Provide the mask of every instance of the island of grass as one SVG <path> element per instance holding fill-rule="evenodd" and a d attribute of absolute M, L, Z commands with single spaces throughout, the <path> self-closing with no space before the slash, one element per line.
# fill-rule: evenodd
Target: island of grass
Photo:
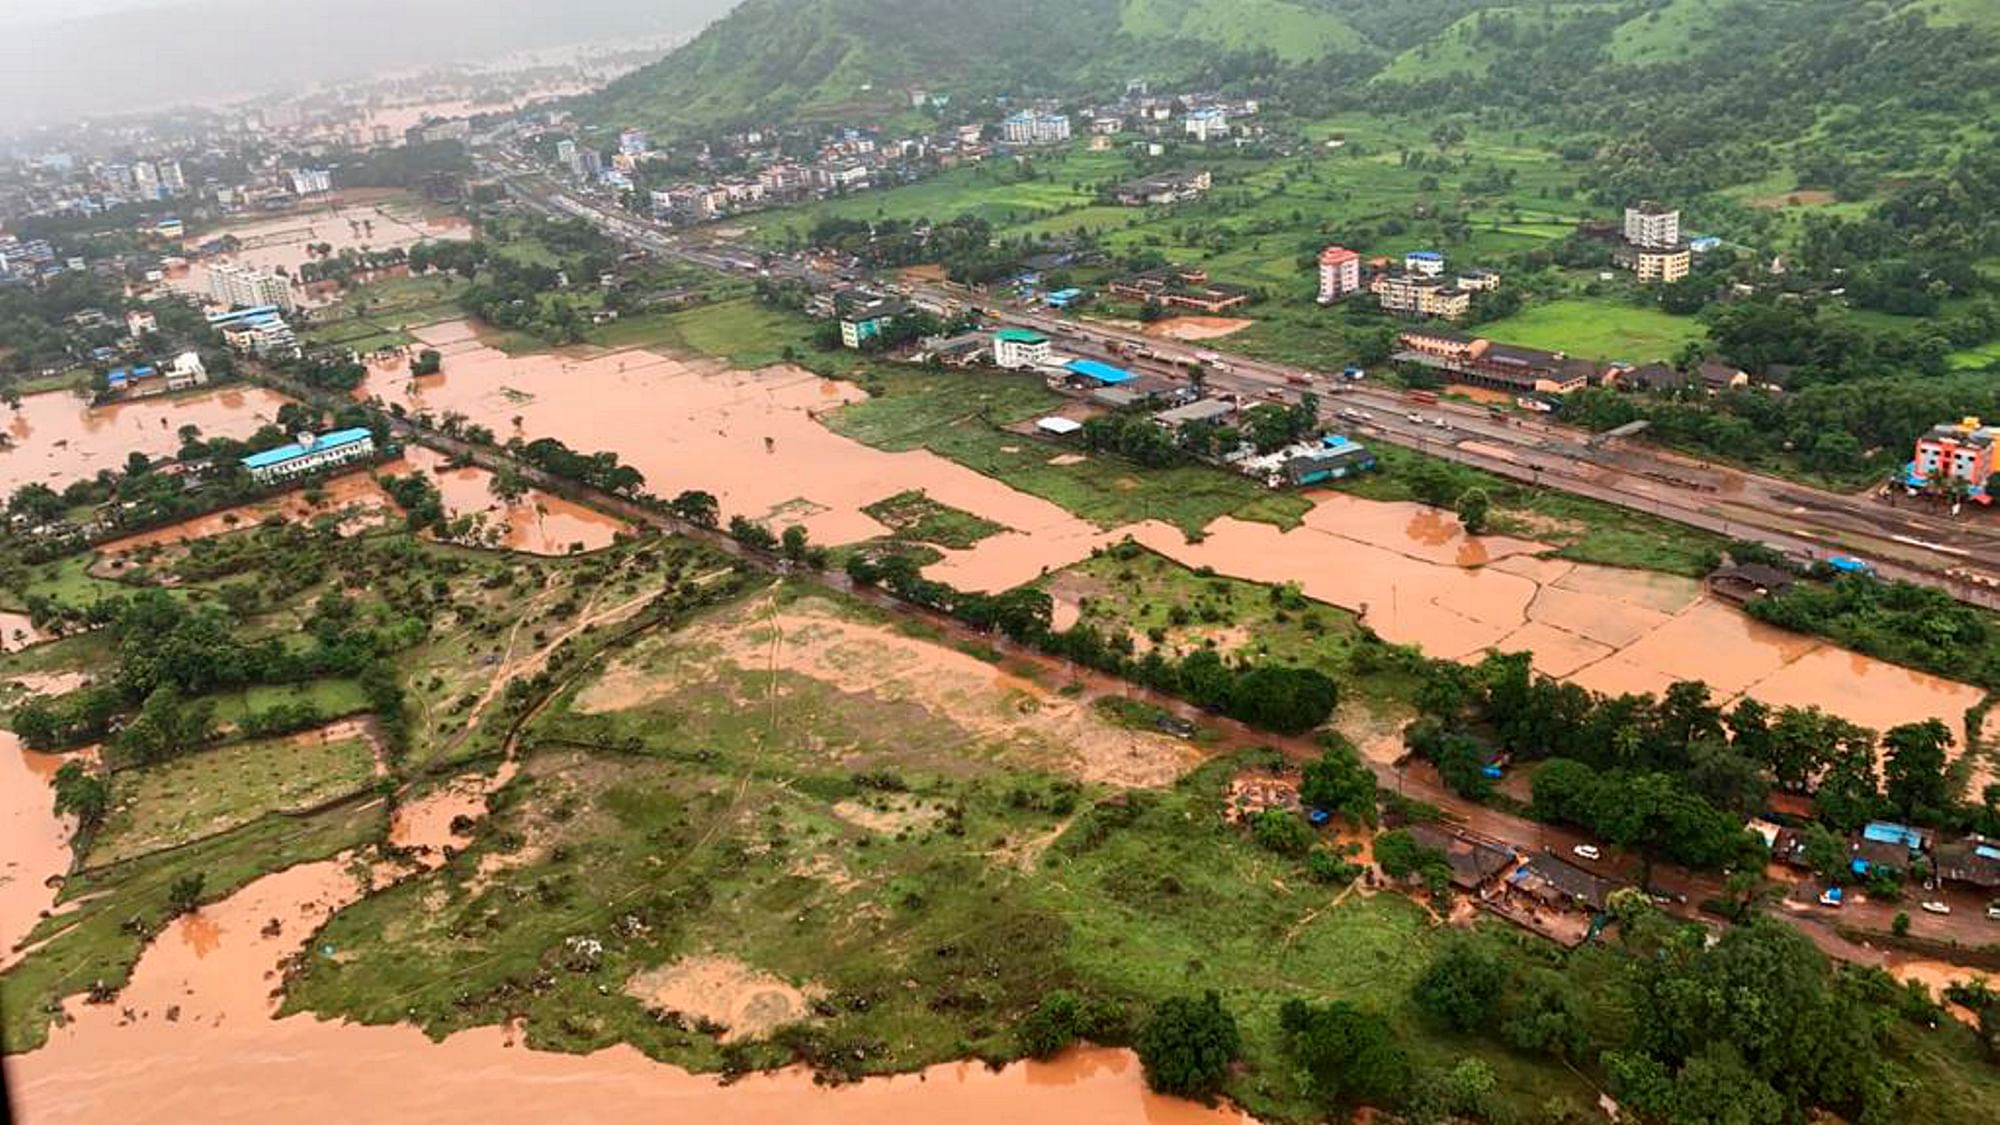
<path fill-rule="evenodd" d="M 1007 530 L 1003 525 L 932 499 L 921 488 L 902 492 L 864 507 L 863 512 L 890 529 L 895 538 L 928 543 L 954 549 L 969 549 L 982 540 Z"/>

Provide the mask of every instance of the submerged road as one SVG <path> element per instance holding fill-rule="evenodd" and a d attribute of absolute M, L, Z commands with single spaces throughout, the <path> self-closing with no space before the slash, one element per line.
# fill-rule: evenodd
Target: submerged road
<path fill-rule="evenodd" d="M 1187 365 L 1208 357 L 1206 381 L 1211 389 L 1237 394 L 1243 401 L 1294 401 L 1307 390 L 1321 395 L 1325 421 L 1367 439 L 1399 445 L 1538 487 L 1548 487 L 1732 538 L 1755 540 L 1802 559 L 1851 554 L 1873 563 L 1882 575 L 1939 589 L 1967 603 L 2000 610 L 2000 525 L 1979 517 L 1955 518 L 1869 494 L 1847 495 L 1706 462 L 1648 445 L 1619 441 L 1549 420 L 1449 401 L 1421 405 L 1399 391 L 1343 380 L 1336 375 L 1224 351 L 1213 341 L 1189 344 L 1094 320 L 1061 317 L 950 285 L 921 285 L 913 293 L 979 307 L 993 322 L 1043 331 L 1069 353 L 1112 361 L 1155 375 L 1184 380 Z M 762 251 L 722 242 L 694 242 L 652 222 L 558 187 L 523 163 L 492 163 L 516 198 L 532 207 L 582 218 L 629 245 L 740 276 L 768 274 L 825 287 L 834 280 L 782 255 L 765 266 Z M 1151 358 L 1131 356 L 1143 347 Z"/>

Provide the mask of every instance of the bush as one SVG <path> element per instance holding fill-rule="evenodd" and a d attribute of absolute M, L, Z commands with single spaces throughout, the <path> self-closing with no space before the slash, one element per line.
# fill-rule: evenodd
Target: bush
<path fill-rule="evenodd" d="M 1306 855 L 1315 841 L 1316 835 L 1308 824 L 1295 814 L 1277 809 L 1264 809 L 1251 818 L 1251 834 L 1256 843 L 1269 850 L 1285 856 L 1298 857 Z"/>
<path fill-rule="evenodd" d="M 1459 941 L 1446 946 L 1433 960 L 1415 986 L 1414 998 L 1419 1008 L 1433 1018 L 1460 1032 L 1471 1032 L 1489 1022 L 1508 979 L 1508 971 L 1496 956 L 1476 947 L 1468 941 Z"/>
<path fill-rule="evenodd" d="M 1136 1047 L 1149 1087 L 1159 1093 L 1208 1101 L 1220 1090 L 1230 1065 L 1242 1054 L 1241 1035 L 1234 1017 L 1222 1007 L 1218 994 L 1211 990 L 1200 998 L 1172 997 L 1159 1003 L 1137 1035 Z"/>

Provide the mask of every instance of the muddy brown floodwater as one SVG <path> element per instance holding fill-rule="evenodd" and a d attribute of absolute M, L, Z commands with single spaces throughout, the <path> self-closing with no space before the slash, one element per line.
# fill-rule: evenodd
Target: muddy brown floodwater
<path fill-rule="evenodd" d="M 290 400 L 279 394 L 257 387 L 230 387 L 193 394 L 141 399 L 92 408 L 86 399 L 64 390 L 25 396 L 17 410 L 0 409 L 0 423 L 10 444 L 0 448 L 0 493 L 10 494 L 25 483 L 40 481 L 57 488 L 105 469 L 122 471 L 129 452 L 140 451 L 153 458 L 173 456 L 180 448 L 179 428 L 192 423 L 206 435 L 246 438 L 263 424 L 275 421 L 278 408 Z"/>
<path fill-rule="evenodd" d="M 0 731 L 0 967 L 13 961 L 13 949 L 36 925 L 42 912 L 51 908 L 58 891 L 49 882 L 67 872 L 71 858 L 68 842 L 73 825 L 70 817 L 59 817 L 53 812 L 51 783 L 63 757 L 26 750 L 12 732 Z"/>
<path fill-rule="evenodd" d="M 115 1005 L 71 1005 L 71 1018 L 41 1050 L 5 1059 L 22 1120 L 40 1125 L 73 1122 L 261 1122 L 279 1118 L 293 1125 L 347 1125 L 354 1121 L 422 1120 L 435 1125 L 523 1122 L 729 1121 L 746 1125 L 790 1125 L 798 1121 L 871 1125 L 883 1120 L 949 1120 L 976 1125 L 1032 1120 L 1110 1125 L 1223 1125 L 1249 1119 L 1227 1108 L 1211 1109 L 1150 1094 L 1129 1051 L 1078 1049 L 1047 1063 L 1020 1064 L 997 1072 L 975 1063 L 944 1064 L 921 1073 L 828 1090 L 799 1069 L 749 1077 L 729 1086 L 661 1064 L 623 1046 L 580 1057 L 517 1048 L 510 1029 L 478 1029 L 433 1043 L 412 1027 L 361 1027 L 300 1016 L 270 1020 L 281 960 L 298 949 L 334 910 L 363 894 L 362 866 L 343 858 L 304 865 L 262 878 L 227 899 L 173 923 L 145 953 Z M 451 807 L 468 794 L 454 787 L 438 804 Z"/>
<path fill-rule="evenodd" d="M 393 365 L 372 372 L 364 392 L 438 412 L 455 410 L 506 435 L 553 436 L 580 450 L 613 449 L 640 470 L 656 495 L 697 487 L 716 493 L 725 515 L 804 525 L 817 542 L 840 545 L 887 532 L 861 508 L 913 487 L 1009 528 L 967 550 L 948 550 L 927 574 L 965 589 L 996 590 L 1017 585 L 1087 557 L 1091 549 L 1129 535 L 1177 561 L 1256 581 L 1297 582 L 1309 596 L 1356 611 L 1382 636 L 1441 657 L 1474 661 L 1491 647 L 1531 652 L 1538 670 L 1602 691 L 1659 691 L 1678 678 L 1705 678 L 1723 698 L 1746 694 L 1777 703 L 1810 703 L 1877 729 L 1936 716 L 1955 729 L 1981 693 L 1969 686 L 1907 670 L 1760 624 L 1732 607 L 1706 598 L 1693 580 L 1544 558 L 1548 544 L 1497 536 L 1466 536 L 1453 516 L 1435 509 L 1323 493 L 1295 530 L 1226 518 L 1210 526 L 1201 544 L 1189 544 L 1181 530 L 1156 522 L 1103 531 L 1055 506 L 923 450 L 889 454 L 833 434 L 817 415 L 862 397 L 860 389 L 786 366 L 747 373 L 714 361 L 674 359 L 639 350 L 510 356 L 481 343 L 470 325 L 446 322 L 419 333 L 447 356 L 445 374 L 414 381 Z"/>

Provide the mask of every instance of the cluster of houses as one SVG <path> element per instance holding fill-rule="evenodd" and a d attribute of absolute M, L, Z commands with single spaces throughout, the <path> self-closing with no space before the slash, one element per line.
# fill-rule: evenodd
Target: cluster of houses
<path fill-rule="evenodd" d="M 1157 308 L 1214 315 L 1250 302 L 1252 294 L 1244 288 L 1211 281 L 1207 271 L 1196 267 L 1166 266 L 1110 280 L 1104 290 L 1112 296 Z"/>
<path fill-rule="evenodd" d="M 1627 207 L 1620 224 L 1600 221 L 1585 221 L 1577 227 L 1579 236 L 1609 245 L 1614 265 L 1634 273 L 1637 280 L 1644 283 L 1670 284 L 1681 280 L 1690 274 L 1694 254 L 1713 247 L 1719 241 L 1713 238 L 1691 239 L 1683 237 L 1680 212 L 1648 199 Z"/>
<path fill-rule="evenodd" d="M 1951 885 L 1981 893 L 2000 891 L 2000 842 L 1975 834 L 1946 837 L 1933 830 L 1889 821 L 1872 821 L 1848 839 L 1848 874 L 1864 880 L 1880 875 L 1941 887 Z M 1801 831 L 1758 818 L 1748 828 L 1765 840 L 1776 860 L 1794 869 L 1809 870 Z"/>
<path fill-rule="evenodd" d="M 1384 311 L 1411 318 L 1429 317 L 1455 322 L 1470 312 L 1473 294 L 1498 290 L 1501 279 L 1498 273 L 1481 267 L 1448 272 L 1445 254 L 1430 250 L 1411 251 L 1400 262 L 1382 256 L 1364 261 L 1359 252 L 1340 246 L 1327 246 L 1320 253 L 1318 302 L 1324 305 L 1336 303 L 1363 291 L 1372 295 Z"/>
<path fill-rule="evenodd" d="M 1179 137 L 1201 143 L 1247 138 L 1261 131 L 1255 123 L 1262 107 L 1256 98 L 1229 99 L 1209 94 L 1154 94 L 1145 80 L 1132 80 L 1117 100 L 1088 107 L 1083 112 L 1093 135 L 1136 134 L 1151 138 Z"/>
<path fill-rule="evenodd" d="M 134 398 L 195 388 L 208 384 L 208 372 L 198 353 L 185 350 L 164 366 L 149 364 L 116 367 L 106 372 L 106 391 L 109 395 L 124 398 Z"/>

